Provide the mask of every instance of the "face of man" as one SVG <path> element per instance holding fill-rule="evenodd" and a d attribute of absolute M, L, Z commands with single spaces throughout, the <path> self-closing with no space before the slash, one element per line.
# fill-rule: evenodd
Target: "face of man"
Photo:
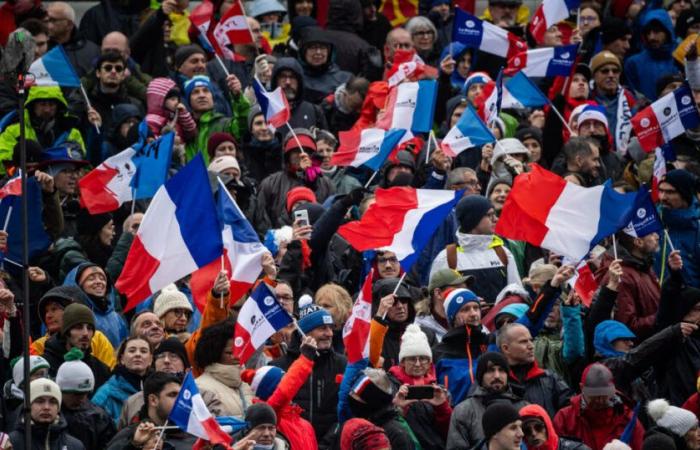
<path fill-rule="evenodd" d="M 613 340 L 612 346 L 615 350 L 620 352 L 627 353 L 632 349 L 634 345 L 634 341 L 630 339 L 618 339 L 614 341 Z"/>
<path fill-rule="evenodd" d="M 606 64 L 599 68 L 593 75 L 596 88 L 604 94 L 607 95 L 613 95 L 616 93 L 619 86 L 620 72 L 620 67 L 614 64 Z"/>
<path fill-rule="evenodd" d="M 667 40 L 667 36 L 666 32 L 661 24 L 657 22 L 653 21 L 646 31 L 644 32 L 644 36 L 647 46 L 651 49 L 658 49 L 664 45 Z"/>
<path fill-rule="evenodd" d="M 155 348 L 165 337 L 162 321 L 153 313 L 147 312 L 138 316 L 134 325 L 135 334 L 145 339 Z"/>
<path fill-rule="evenodd" d="M 688 204 L 682 197 L 678 191 L 669 183 L 664 181 L 660 183 L 658 188 L 659 194 L 659 200 L 662 206 L 669 209 L 683 209 L 688 208 Z"/>
<path fill-rule="evenodd" d="M 492 17 L 493 23 L 502 28 L 512 27 L 516 25 L 517 12 L 519 7 L 519 5 L 513 2 L 505 3 L 497 1 L 490 1 L 488 8 Z"/>
<path fill-rule="evenodd" d="M 389 251 L 385 251 L 377 254 L 377 265 L 379 273 L 380 278 L 395 278 L 399 277 L 400 271 L 400 265 L 397 257 L 395 253 Z"/>
<path fill-rule="evenodd" d="M 558 46 L 562 46 L 562 34 L 559 28 L 555 24 L 547 29 L 544 36 L 543 41 L 544 46 L 551 46 L 549 47 Z"/>
<path fill-rule="evenodd" d="M 605 136 L 607 132 L 605 124 L 598 120 L 590 119 L 586 119 L 579 127 L 578 133 L 580 137 L 601 136 Z"/>
<path fill-rule="evenodd" d="M 59 410 L 59 403 L 55 398 L 48 396 L 40 396 L 31 403 L 31 419 L 38 424 L 50 424 L 54 422 L 58 416 Z"/>
<path fill-rule="evenodd" d="M 77 191 L 77 184 L 79 177 L 80 170 L 76 167 L 71 167 L 63 170 L 54 176 L 54 184 L 59 194 L 65 195 L 74 195 Z"/>
<path fill-rule="evenodd" d="M 525 326 L 512 326 L 508 329 L 504 331 L 508 333 L 506 341 L 502 344 L 501 349 L 508 361 L 509 365 L 531 364 L 534 360 L 534 347 L 533 340 L 529 331 Z"/>
<path fill-rule="evenodd" d="M 111 32 L 106 35 L 103 39 L 101 45 L 101 53 L 103 54 L 112 51 L 118 52 L 126 61 L 130 55 L 130 49 L 127 38 L 124 34 L 117 32 Z"/>
<path fill-rule="evenodd" d="M 591 144 L 591 152 L 587 154 L 579 155 L 576 158 L 578 167 L 580 172 L 594 177 L 598 176 L 599 171 L 600 167 L 600 159 L 599 150 L 597 146 Z"/>
<path fill-rule="evenodd" d="M 408 31 L 402 28 L 396 28 L 388 34 L 384 50 L 385 57 L 390 64 L 393 60 L 394 55 L 397 50 L 412 50 L 414 47 L 411 35 Z"/>
<path fill-rule="evenodd" d="M 43 121 L 48 121 L 54 119 L 57 113 L 58 105 L 56 101 L 52 100 L 36 100 L 32 102 L 32 111 L 35 117 Z"/>
<path fill-rule="evenodd" d="M 213 96 L 210 90 L 205 86 L 198 86 L 193 89 L 190 95 L 190 104 L 193 111 L 200 114 L 213 109 L 214 105 Z"/>
<path fill-rule="evenodd" d="M 484 83 L 472 83 L 469 87 L 467 91 L 467 96 L 468 100 L 472 103 L 474 103 L 476 98 L 481 95 L 483 91 Z"/>
<path fill-rule="evenodd" d="M 175 403 L 181 386 L 177 383 L 167 383 L 162 390 L 157 396 L 154 394 L 149 395 L 149 407 L 155 414 L 158 421 L 163 422 L 167 419 Z"/>
<path fill-rule="evenodd" d="M 64 308 L 57 302 L 49 301 L 45 308 L 44 322 L 49 333 L 55 333 L 60 331 L 62 325 Z"/>
<path fill-rule="evenodd" d="M 253 37 L 254 42 L 258 45 L 261 43 L 262 35 L 260 24 L 256 19 L 251 17 L 247 17 L 247 20 L 249 28 Z"/>
<path fill-rule="evenodd" d="M 112 62 L 104 61 L 95 73 L 100 82 L 103 87 L 113 89 L 118 88 L 124 80 L 126 75 L 125 70 L 125 64 L 121 61 L 116 61 Z"/>
<path fill-rule="evenodd" d="M 477 194 L 481 191 L 481 186 L 475 173 L 470 171 L 464 173 L 462 181 L 452 184 L 450 187 L 451 190 L 464 190 L 464 195 L 472 195 Z"/>
<path fill-rule="evenodd" d="M 474 229 L 470 231 L 470 234 L 483 235 L 487 235 L 494 234 L 497 220 L 495 211 L 492 207 L 487 213 L 481 220 Z"/>
<path fill-rule="evenodd" d="M 69 40 L 72 31 L 75 25 L 69 20 L 67 12 L 62 6 L 49 4 L 47 11 L 46 21 L 50 38 L 59 43 L 64 43 Z"/>
<path fill-rule="evenodd" d="M 105 295 L 107 286 L 107 279 L 103 270 L 100 267 L 94 266 L 88 268 L 81 274 L 80 281 L 80 286 L 87 294 L 101 297 Z"/>
<path fill-rule="evenodd" d="M 62 392 L 62 399 L 61 406 L 63 409 L 67 409 L 71 410 L 80 408 L 84 403 L 88 401 L 88 395 L 84 393 L 76 393 Z"/>
<path fill-rule="evenodd" d="M 304 52 L 304 59 L 310 66 L 314 67 L 318 67 L 322 66 L 328 62 L 329 57 L 330 53 L 330 49 L 328 45 L 320 43 L 313 43 L 307 47 Z"/>
<path fill-rule="evenodd" d="M 293 71 L 285 69 L 281 71 L 277 75 L 276 79 L 277 85 L 282 87 L 282 91 L 283 90 L 288 101 L 294 101 L 297 97 L 299 87 L 299 83 L 296 75 Z"/>
<path fill-rule="evenodd" d="M 630 49 L 630 41 L 632 36 L 629 34 L 615 40 L 605 46 L 604 49 L 610 51 L 622 61 L 625 57 L 627 53 Z"/>
<path fill-rule="evenodd" d="M 48 44 L 49 36 L 44 33 L 40 33 L 33 36 L 33 38 L 35 45 L 35 59 L 37 59 L 44 55 L 48 50 Z"/>
<path fill-rule="evenodd" d="M 456 315 L 454 320 L 455 324 L 454 325 L 458 327 L 466 325 L 475 326 L 480 326 L 481 322 L 481 311 L 479 303 L 474 301 L 470 301 L 463 305 L 459 310 Z"/>
<path fill-rule="evenodd" d="M 639 249 L 640 252 L 645 255 L 650 255 L 656 253 L 659 249 L 659 236 L 655 231 L 641 238 L 635 238 L 635 244 Z"/>
<path fill-rule="evenodd" d="M 69 330 L 66 337 L 67 345 L 68 348 L 78 348 L 83 351 L 89 349 L 91 345 L 91 341 L 94 334 L 94 327 L 86 323 L 76 325 Z"/>
<path fill-rule="evenodd" d="M 450 128 L 454 127 L 459 120 L 466 109 L 466 104 L 460 104 L 454 109 L 450 118 Z"/>
<path fill-rule="evenodd" d="M 546 328 L 553 329 L 558 329 L 561 325 L 560 306 L 558 302 L 553 306 L 552 310 L 547 317 L 544 324 Z"/>
<path fill-rule="evenodd" d="M 584 99 L 588 98 L 589 92 L 589 88 L 588 81 L 584 75 L 578 73 L 573 76 L 571 84 L 569 90 L 569 97 L 576 99 Z"/>
<path fill-rule="evenodd" d="M 398 174 L 402 173 L 413 174 L 413 170 L 409 167 L 402 165 L 396 165 L 392 167 L 391 167 L 388 172 L 386 176 L 387 180 L 391 182 L 395 179 Z"/>
<path fill-rule="evenodd" d="M 387 312 L 387 317 L 390 321 L 398 323 L 402 323 L 409 319 L 409 309 L 408 304 L 411 299 L 405 298 L 396 298 L 396 300 L 392 306 Z"/>
<path fill-rule="evenodd" d="M 682 321 L 692 323 L 696 323 L 700 321 L 700 303 L 698 303 L 683 317 Z"/>
<path fill-rule="evenodd" d="M 317 147 L 317 154 L 322 158 L 321 163 L 321 167 L 324 169 L 329 169 L 332 167 L 330 161 L 334 152 L 334 148 L 331 144 L 324 140 L 316 141 Z"/>
<path fill-rule="evenodd" d="M 590 396 L 583 394 L 583 396 L 586 401 L 586 408 L 593 410 L 599 410 L 597 411 L 604 410 L 610 408 L 611 401 L 611 397 L 606 395 Z"/>
<path fill-rule="evenodd" d="M 155 370 L 159 372 L 174 373 L 172 374 L 182 373 L 185 371 L 185 367 L 184 363 L 180 357 L 176 354 L 172 352 L 165 351 L 158 354 L 155 358 Z"/>
<path fill-rule="evenodd" d="M 253 119 L 251 129 L 251 133 L 256 140 L 263 142 L 267 142 L 273 139 L 273 135 L 268 127 L 263 115 L 259 114 Z"/>
<path fill-rule="evenodd" d="M 537 448 L 545 444 L 548 438 L 547 429 L 545 424 L 542 420 L 537 419 L 526 421 L 523 426 L 523 431 L 528 447 Z"/>
<path fill-rule="evenodd" d="M 332 347 L 333 330 L 330 325 L 322 325 L 324 326 L 317 327 L 312 330 L 307 334 L 315 339 L 317 343 L 318 350 L 328 350 Z"/>
<path fill-rule="evenodd" d="M 188 79 L 190 79 L 196 75 L 206 75 L 206 58 L 204 54 L 199 53 L 195 53 L 188 57 L 179 68 L 178 71 L 182 74 Z"/>
<path fill-rule="evenodd" d="M 256 435 L 255 440 L 256 444 L 264 445 L 268 446 L 274 444 L 274 440 L 276 435 L 276 426 L 273 424 L 262 424 L 257 426 L 251 431 L 251 435 Z"/>
<path fill-rule="evenodd" d="M 501 393 L 505 391 L 507 387 L 508 372 L 502 367 L 489 361 L 487 369 L 482 378 L 481 382 L 481 386 L 492 393 Z"/>
<path fill-rule="evenodd" d="M 522 423 L 520 419 L 506 426 L 493 436 L 489 442 L 488 447 L 489 450 L 519 450 L 524 436 L 522 429 Z"/>
<path fill-rule="evenodd" d="M 283 308 L 287 310 L 288 312 L 292 312 L 294 307 L 294 298 L 293 291 L 290 286 L 285 283 L 278 283 L 274 288 L 276 296 Z"/>

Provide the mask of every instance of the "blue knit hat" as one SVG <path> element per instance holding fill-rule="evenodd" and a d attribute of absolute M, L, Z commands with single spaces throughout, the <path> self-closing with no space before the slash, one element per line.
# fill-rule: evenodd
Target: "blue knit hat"
<path fill-rule="evenodd" d="M 189 106 L 190 96 L 193 90 L 197 87 L 205 87 L 211 91 L 212 91 L 212 87 L 211 82 L 209 77 L 205 75 L 196 75 L 189 80 L 185 82 L 184 87 L 184 100 Z"/>
<path fill-rule="evenodd" d="M 455 208 L 455 215 L 459 224 L 459 231 L 463 233 L 468 233 L 475 228 L 493 206 L 491 202 L 485 197 L 478 195 L 469 195 L 461 198 Z"/>
<path fill-rule="evenodd" d="M 299 315 L 298 326 L 304 333 L 308 333 L 314 329 L 326 325 L 333 326 L 333 321 L 332 317 L 328 311 L 321 307 L 308 301 L 306 302 L 302 299 L 299 300 Z"/>
<path fill-rule="evenodd" d="M 519 319 L 526 314 L 529 309 L 529 305 L 522 303 L 514 303 L 505 306 L 502 310 L 497 313 L 494 319 L 497 323 L 499 317 L 503 314 L 508 314 L 513 316 L 517 319 Z"/>
<path fill-rule="evenodd" d="M 462 288 L 450 289 L 445 292 L 444 309 L 449 323 L 453 324 L 456 315 L 463 306 L 469 302 L 479 302 L 478 297 L 470 290 Z"/>
<path fill-rule="evenodd" d="M 252 380 L 251 384 L 251 388 L 257 397 L 263 400 L 267 400 L 275 390 L 285 373 L 283 370 L 278 367 L 272 366 L 263 366 L 255 371 L 255 375 Z"/>

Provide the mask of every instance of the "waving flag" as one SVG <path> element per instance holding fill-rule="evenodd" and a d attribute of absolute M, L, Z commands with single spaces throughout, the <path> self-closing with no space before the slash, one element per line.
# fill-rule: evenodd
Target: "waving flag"
<path fill-rule="evenodd" d="M 43 253 L 47 250 L 52 242 L 44 227 L 42 216 L 43 205 L 41 188 L 35 177 L 28 177 L 27 182 L 28 210 L 28 218 L 29 256 L 30 260 Z M 3 224 L 9 220 L 7 230 L 9 237 L 4 260 L 18 263 L 22 261 L 23 249 L 23 239 L 24 235 L 22 223 L 22 198 L 20 194 L 11 194 L 5 197 L 0 203 L 0 215 Z M 6 217 L 10 214 L 9 219 Z"/>
<path fill-rule="evenodd" d="M 501 110 L 503 97 L 503 84 L 502 80 L 503 70 L 500 70 L 495 81 L 488 82 L 484 87 L 482 93 L 475 101 L 478 108 L 479 115 L 487 125 L 492 125 L 495 120 L 496 121 Z"/>
<path fill-rule="evenodd" d="M 234 329 L 234 338 L 233 355 L 240 359 L 241 365 L 245 363 L 266 340 L 275 333 L 293 322 L 292 316 L 279 304 L 274 293 L 266 283 L 260 283 L 243 305 L 238 315 L 238 319 Z"/>
<path fill-rule="evenodd" d="M 235 301 L 242 297 L 255 283 L 262 269 L 262 257 L 267 251 L 260 241 L 255 231 L 229 193 L 222 181 L 218 179 L 219 188 L 217 192 L 217 213 L 223 245 L 224 267 L 230 275 L 230 299 Z M 192 274 L 190 285 L 196 305 L 202 312 L 206 303 L 206 296 L 221 268 L 221 262 L 219 257 Z"/>
<path fill-rule="evenodd" d="M 268 92 L 258 79 L 254 78 L 253 83 L 253 87 L 255 95 L 267 122 L 278 129 L 288 122 L 290 115 L 290 108 L 286 96 L 280 86 L 272 92 Z"/>
<path fill-rule="evenodd" d="M 432 127 L 437 94 L 437 80 L 422 80 L 417 82 L 404 82 L 394 87 L 390 90 L 384 110 L 378 115 L 376 127 L 384 129 L 402 129 L 409 130 L 415 133 L 428 133 Z"/>
<path fill-rule="evenodd" d="M 422 77 L 437 78 L 438 74 L 437 69 L 424 63 L 414 50 L 402 50 L 400 49 L 395 52 L 393 59 L 392 66 L 387 73 L 387 82 L 390 87 L 396 86 L 402 81 L 406 79 L 416 80 Z"/>
<path fill-rule="evenodd" d="M 170 132 L 150 142 L 136 146 L 137 150 L 134 160 L 137 167 L 136 175 L 131 179 L 131 186 L 134 191 L 136 200 L 151 198 L 165 182 L 172 157 L 172 151 L 174 143 L 174 132 Z"/>
<path fill-rule="evenodd" d="M 659 198 L 658 193 L 658 187 L 660 182 L 666 174 L 667 170 L 666 166 L 668 162 L 675 161 L 676 157 L 671 145 L 672 144 L 665 144 L 655 149 L 655 158 L 653 166 L 652 183 L 652 190 L 651 197 L 654 202 L 658 202 Z"/>
<path fill-rule="evenodd" d="M 551 27 L 570 16 L 570 11 L 575 10 L 580 7 L 580 0 L 544 0 L 536 10 L 531 19 L 529 29 L 538 44 L 542 44 L 546 30 Z"/>
<path fill-rule="evenodd" d="M 146 212 L 129 252 L 122 272 L 116 283 L 117 289 L 128 297 L 128 302 L 123 311 L 128 311 L 155 292 L 206 265 L 222 254 L 222 239 L 210 185 L 202 155 L 198 154 L 195 158 L 162 186 L 155 195 Z"/>
<path fill-rule="evenodd" d="M 406 130 L 400 129 L 385 130 L 377 128 L 371 128 L 362 130 L 352 129 L 348 131 L 340 131 L 339 136 L 340 145 L 338 149 L 333 155 L 330 163 L 339 166 L 347 166 L 358 167 L 363 165 L 374 170 L 379 170 L 391 152 L 402 140 L 406 133 Z"/>
<path fill-rule="evenodd" d="M 190 22 L 199 30 L 198 39 L 205 50 L 225 58 L 235 60 L 236 56 L 231 49 L 227 46 L 230 42 L 227 35 L 221 32 L 215 36 L 214 31 L 217 26 L 214 16 L 214 7 L 212 1 L 203 1 L 193 9 L 189 17 Z"/>
<path fill-rule="evenodd" d="M 16 171 L 15 175 L 10 178 L 0 190 L 0 200 L 1 200 L 8 196 L 22 196 L 21 173 L 21 169 Z"/>
<path fill-rule="evenodd" d="M 589 308 L 592 303 L 593 297 L 599 286 L 590 268 L 585 260 L 579 263 L 576 267 L 576 270 L 572 278 L 568 280 L 568 284 L 574 289 L 581 299 L 583 305 Z"/>
<path fill-rule="evenodd" d="M 496 141 L 492 133 L 470 105 L 467 106 L 459 120 L 441 142 L 441 149 L 448 155 L 454 157 L 466 149 L 479 146 Z"/>
<path fill-rule="evenodd" d="M 28 71 L 34 78 L 34 84 L 38 86 L 80 87 L 80 80 L 61 45 L 57 45 L 31 64 Z"/>
<path fill-rule="evenodd" d="M 224 42 L 232 44 L 253 44 L 254 40 L 247 23 L 247 18 L 239 0 L 236 0 L 230 8 L 226 12 L 214 29 L 213 34 L 218 42 Z"/>
<path fill-rule="evenodd" d="M 700 125 L 700 119 L 690 87 L 685 83 L 674 91 L 662 97 L 635 115 L 632 119 L 632 124 L 641 146 L 645 151 L 650 152 L 662 145 L 669 142 L 674 138 L 684 133 L 686 129 L 691 129 Z"/>
<path fill-rule="evenodd" d="M 351 364 L 369 356 L 369 338 L 371 318 L 372 298 L 372 283 L 373 271 L 371 270 L 367 275 L 364 281 L 360 292 L 354 304 L 350 315 L 343 328 L 343 341 L 345 346 L 348 362 Z"/>
<path fill-rule="evenodd" d="M 506 30 L 488 22 L 482 20 L 456 7 L 453 25 L 452 41 L 458 41 L 478 50 L 504 58 L 509 59 L 518 53 L 527 50 L 527 45 L 523 40 Z"/>
<path fill-rule="evenodd" d="M 651 197 L 648 189 L 643 185 L 638 191 L 634 206 L 634 213 L 631 222 L 622 230 L 627 234 L 634 237 L 643 237 L 649 234 L 663 230 L 663 226 Z"/>
<path fill-rule="evenodd" d="M 507 238 L 526 241 L 536 246 L 550 250 L 576 261 L 583 259 L 594 245 L 604 238 L 625 227 L 630 222 L 633 211 L 636 193 L 624 194 L 617 193 L 609 184 L 588 188 L 567 182 L 557 175 L 544 169 L 536 164 L 531 164 L 532 170 L 516 177 L 496 226 L 496 233 L 500 236 Z"/>
<path fill-rule="evenodd" d="M 549 47 L 530 50 L 519 53 L 509 60 L 506 70 L 506 75 L 513 75 L 520 71 L 529 77 L 548 77 L 561 76 L 566 77 L 570 75 L 572 67 L 575 63 L 578 50 L 578 45 L 572 45 L 556 47 Z"/>
<path fill-rule="evenodd" d="M 195 382 L 192 372 L 188 372 L 183 381 L 180 391 L 170 412 L 168 420 L 187 433 L 210 442 L 212 446 L 218 444 L 228 445 L 232 442 L 232 438 L 222 429 L 220 425 L 208 410 Z"/>
<path fill-rule="evenodd" d="M 450 191 L 423 189 L 415 189 L 407 187 L 395 187 L 388 189 L 376 189 L 376 202 L 366 211 L 361 220 L 351 222 L 340 227 L 338 233 L 358 251 L 381 249 L 395 252 L 404 271 L 408 271 L 437 228 L 462 196 L 463 191 Z"/>
<path fill-rule="evenodd" d="M 549 103 L 547 98 L 535 84 L 522 72 L 519 72 L 505 83 L 502 108 L 512 108 L 517 109 L 541 107 Z"/>

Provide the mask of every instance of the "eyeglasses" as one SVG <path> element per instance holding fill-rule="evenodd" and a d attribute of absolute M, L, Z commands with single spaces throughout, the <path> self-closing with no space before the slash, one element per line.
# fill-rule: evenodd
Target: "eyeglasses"
<path fill-rule="evenodd" d="M 377 260 L 378 264 L 384 264 L 389 263 L 394 264 L 398 263 L 398 258 L 394 256 L 395 257 L 378 257 Z"/>
<path fill-rule="evenodd" d="M 177 359 L 181 359 L 177 354 L 170 352 L 165 352 L 159 353 L 159 354 L 155 356 L 155 360 L 162 360 L 166 358 L 170 359 L 171 360 Z"/>
<path fill-rule="evenodd" d="M 122 73 L 125 69 L 123 65 L 104 64 L 102 67 L 102 70 L 108 72 L 115 71 L 118 73 Z"/>
<path fill-rule="evenodd" d="M 426 37 L 433 36 L 433 34 L 432 30 L 420 30 L 422 31 L 417 31 L 413 33 L 412 34 L 413 37 Z"/>
<path fill-rule="evenodd" d="M 317 51 L 327 51 L 328 49 L 327 45 L 315 43 L 317 44 L 312 44 L 307 47 L 307 50 L 314 52 Z"/>
<path fill-rule="evenodd" d="M 51 17 L 47 17 L 45 20 L 46 22 L 51 23 L 55 23 L 63 21 L 70 20 L 66 18 L 59 18 Z"/>
<path fill-rule="evenodd" d="M 598 70 L 603 74 L 607 75 L 608 74 L 612 74 L 616 75 L 620 73 L 620 69 L 616 67 L 606 67 L 608 68 L 603 68 Z"/>
<path fill-rule="evenodd" d="M 168 311 L 171 312 L 178 318 L 184 316 L 188 318 L 190 317 L 192 313 L 188 310 L 183 308 L 175 308 Z"/>
<path fill-rule="evenodd" d="M 539 422 L 534 422 L 536 423 L 528 424 L 523 426 L 523 432 L 525 435 L 529 435 L 535 433 L 540 433 L 544 431 L 545 430 L 545 426 L 544 424 Z"/>
<path fill-rule="evenodd" d="M 293 302 L 294 299 L 292 295 L 277 295 L 278 300 L 279 300 L 283 303 Z"/>
<path fill-rule="evenodd" d="M 404 360 L 405 361 L 412 364 L 416 365 L 420 364 L 422 365 L 427 364 L 429 363 L 431 359 L 429 357 L 425 356 L 412 356 L 410 357 L 405 357 Z"/>

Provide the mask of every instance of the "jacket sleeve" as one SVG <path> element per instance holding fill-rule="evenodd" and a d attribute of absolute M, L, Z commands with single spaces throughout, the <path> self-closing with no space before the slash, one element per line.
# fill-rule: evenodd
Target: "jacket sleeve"
<path fill-rule="evenodd" d="M 614 316 L 615 319 L 629 327 L 636 335 L 648 335 L 653 329 L 656 319 L 656 312 L 642 317 L 637 310 L 636 303 L 637 287 L 628 280 L 629 277 L 623 277 L 620 283 L 618 292 L 617 307 Z"/>
<path fill-rule="evenodd" d="M 434 421 L 436 426 L 440 433 L 443 438 L 447 437 L 450 427 L 450 419 L 452 415 L 452 408 L 449 403 L 449 401 L 445 401 L 443 404 L 438 406 L 434 408 Z"/>
<path fill-rule="evenodd" d="M 561 289 L 552 287 L 549 280 L 541 289 L 530 308 L 525 315 L 516 321 L 517 322 L 527 327 L 534 338 L 542 328 L 547 317 L 551 311 L 555 302 L 560 297 Z"/>
<path fill-rule="evenodd" d="M 632 376 L 641 373 L 649 367 L 670 353 L 676 345 L 682 345 L 683 337 L 679 323 L 668 327 L 648 338 L 638 345 L 634 347 L 625 355 L 623 359 L 626 364 L 626 370 Z"/>
<path fill-rule="evenodd" d="M 469 441 L 469 432 L 467 424 L 468 419 L 467 414 L 460 414 L 466 411 L 455 409 L 451 417 L 450 422 L 446 445 L 446 448 L 457 450 L 467 450 L 471 448 L 471 444 Z"/>
<path fill-rule="evenodd" d="M 366 358 L 351 364 L 347 364 L 344 372 L 342 381 L 339 387 L 338 394 L 338 404 L 337 406 L 338 422 L 341 428 L 345 421 L 350 420 L 353 416 L 347 400 L 352 387 L 358 376 L 368 365 L 368 361 Z"/>
<path fill-rule="evenodd" d="M 298 295 L 301 293 L 304 286 L 302 274 L 302 250 L 301 243 L 299 240 L 295 240 L 288 243 L 286 252 L 280 262 L 279 269 L 278 278 L 289 283 L 294 293 Z"/>
<path fill-rule="evenodd" d="M 388 325 L 385 320 L 378 317 L 374 317 L 370 323 L 369 350 L 370 350 L 369 357 L 369 363 L 371 367 L 380 367 L 379 362 L 382 352 L 384 339 L 388 329 Z"/>
<path fill-rule="evenodd" d="M 446 180 L 446 174 L 442 174 L 433 169 L 430 173 L 425 183 L 422 188 L 425 189 L 430 189 L 439 190 L 444 189 L 445 184 Z"/>
<path fill-rule="evenodd" d="M 300 355 L 289 368 L 272 394 L 266 402 L 278 413 L 285 406 L 291 403 L 293 399 L 309 377 L 313 370 L 314 362 L 303 355 Z"/>
<path fill-rule="evenodd" d="M 245 96 L 241 94 L 231 99 L 231 106 L 233 113 L 230 125 L 230 133 L 240 141 L 244 132 L 247 130 L 247 118 L 250 111 L 250 104 Z"/>
<path fill-rule="evenodd" d="M 572 306 L 568 306 L 562 305 L 560 309 L 563 323 L 563 336 L 562 357 L 566 365 L 573 363 L 579 359 L 584 357 L 585 353 L 584 336 L 582 322 L 580 305 Z"/>
<path fill-rule="evenodd" d="M 185 344 L 187 355 L 192 367 L 193 374 L 198 377 L 204 369 L 197 367 L 194 356 L 197 343 L 202 331 L 216 323 L 226 319 L 228 315 L 228 306 L 230 298 L 230 294 L 226 294 L 223 298 L 223 303 L 220 297 L 215 297 L 210 290 L 207 294 L 207 302 L 202 317 L 199 328 L 193 333 Z"/>
<path fill-rule="evenodd" d="M 188 142 L 194 140 L 197 134 L 197 125 L 190 112 L 186 110 L 184 111 L 179 111 L 177 120 L 183 131 L 183 139 Z"/>
<path fill-rule="evenodd" d="M 678 322 L 681 318 L 678 309 L 678 302 L 680 295 L 685 283 L 681 271 L 670 271 L 670 276 L 663 282 L 659 307 L 656 318 L 656 330 L 661 329 Z"/>
<path fill-rule="evenodd" d="M 42 219 L 46 230 L 53 240 L 57 240 L 63 232 L 64 228 L 64 218 L 58 194 L 58 190 L 51 194 L 44 192 L 42 189 L 42 198 L 43 204 Z"/>
<path fill-rule="evenodd" d="M 160 7 L 151 16 L 146 19 L 130 39 L 130 43 L 131 55 L 137 62 L 142 63 L 153 47 L 158 44 L 162 45 L 163 35 L 162 27 L 167 18 Z"/>

